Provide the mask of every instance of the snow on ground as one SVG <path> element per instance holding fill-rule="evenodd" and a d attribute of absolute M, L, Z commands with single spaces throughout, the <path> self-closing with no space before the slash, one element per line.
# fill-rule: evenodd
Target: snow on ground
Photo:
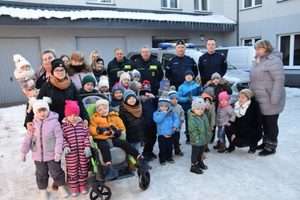
<path fill-rule="evenodd" d="M 223 154 L 217 153 L 210 144 L 211 152 L 206 154 L 207 158 L 205 162 L 210 168 L 201 175 L 196 175 L 189 172 L 190 162 L 191 147 L 185 144 L 183 134 L 181 139 L 182 149 L 184 153 L 184 157 L 175 157 L 175 163 L 164 166 L 160 166 L 157 160 L 150 162 L 153 168 L 151 171 L 151 185 L 147 191 L 141 191 L 138 186 L 137 176 L 107 183 L 112 191 L 112 200 L 120 199 L 127 200 L 138 199 L 136 200 L 149 199 L 154 200 L 211 199 L 233 200 L 238 199 L 266 199 L 279 200 L 286 199 L 290 200 L 295 199 L 299 199 L 300 193 L 299 181 L 300 179 L 300 130 L 300 89 L 291 88 L 287 88 L 287 103 L 284 112 L 280 115 L 279 122 L 280 131 L 278 148 L 276 154 L 268 157 L 259 157 L 257 154 L 251 155 L 247 153 L 248 148 L 238 149 L 231 154 Z M 1 179 L 0 184 L 0 198 L 4 200 L 27 200 L 38 199 L 39 195 L 36 185 L 34 173 L 35 169 L 30 153 L 27 156 L 27 160 L 24 164 L 18 160 L 18 151 L 24 135 L 25 130 L 22 126 L 23 124 L 25 105 L 0 109 L 0 175 Z M 59 195 L 49 188 L 50 194 L 50 199 L 59 199 Z M 86 195 L 76 198 L 79 200 L 90 198 Z M 154 152 L 158 153 L 157 145 Z"/>

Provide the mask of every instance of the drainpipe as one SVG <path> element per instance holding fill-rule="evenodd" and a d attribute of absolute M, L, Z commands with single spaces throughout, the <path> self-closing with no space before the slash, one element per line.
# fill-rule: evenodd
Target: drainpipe
<path fill-rule="evenodd" d="M 237 10 L 236 8 L 237 16 L 237 20 L 236 25 L 237 23 L 236 28 L 237 28 L 236 33 L 236 46 L 239 46 L 239 0 L 237 0 Z"/>

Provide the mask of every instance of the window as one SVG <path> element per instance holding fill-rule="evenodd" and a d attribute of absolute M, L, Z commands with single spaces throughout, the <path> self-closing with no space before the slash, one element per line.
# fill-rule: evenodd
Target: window
<path fill-rule="evenodd" d="M 256 7 L 262 5 L 262 0 L 245 0 L 243 1 L 244 5 L 243 3 L 243 8 L 247 8 Z"/>
<path fill-rule="evenodd" d="M 114 0 L 86 0 L 87 3 L 99 3 L 102 4 L 100 3 L 107 4 L 113 4 L 114 2 Z"/>
<path fill-rule="evenodd" d="M 178 1 L 179 0 L 161 0 L 161 7 L 166 8 L 170 8 L 177 9 L 179 8 Z"/>
<path fill-rule="evenodd" d="M 242 45 L 245 46 L 254 46 L 255 42 L 256 42 L 262 38 L 259 37 L 254 37 L 256 38 L 252 38 L 242 39 Z"/>
<path fill-rule="evenodd" d="M 194 0 L 194 10 L 201 11 L 208 11 L 208 0 Z"/>
<path fill-rule="evenodd" d="M 282 52 L 283 56 L 283 63 L 286 67 L 287 66 L 295 68 L 295 66 L 300 67 L 300 33 L 296 33 L 298 34 L 292 34 L 279 36 L 279 50 Z"/>

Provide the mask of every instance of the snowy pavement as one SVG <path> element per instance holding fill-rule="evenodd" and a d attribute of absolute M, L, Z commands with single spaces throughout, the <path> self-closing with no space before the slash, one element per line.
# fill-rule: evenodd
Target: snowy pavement
<path fill-rule="evenodd" d="M 123 200 L 130 200 L 134 199 L 139 200 L 149 199 L 153 200 L 212 199 L 232 200 L 245 199 L 261 199 L 284 200 L 282 199 L 294 200 L 299 199 L 300 193 L 300 104 L 300 89 L 291 88 L 287 88 L 287 102 L 284 112 L 280 115 L 279 122 L 280 131 L 278 148 L 276 154 L 268 157 L 259 157 L 257 154 L 251 155 L 247 153 L 248 148 L 236 149 L 232 154 L 218 153 L 210 146 L 211 152 L 206 154 L 207 158 L 204 162 L 208 165 L 208 169 L 201 175 L 196 175 L 189 172 L 190 162 L 191 147 L 183 142 L 185 138 L 183 134 L 181 136 L 181 146 L 184 153 L 184 157 L 175 157 L 175 163 L 162 166 L 156 160 L 149 163 L 153 168 L 151 171 L 151 185 L 147 191 L 141 191 L 138 186 L 138 181 L 137 176 L 107 183 L 112 191 L 112 200 L 122 199 Z M 2 200 L 31 200 L 39 198 L 39 194 L 36 186 L 34 173 L 35 167 L 31 157 L 31 152 L 27 156 L 27 161 L 24 163 L 18 160 L 18 152 L 25 133 L 23 125 L 25 106 L 18 106 L 0 109 L 0 198 Z M 50 199 L 60 199 L 58 194 L 49 188 L 50 194 Z M 78 200 L 89 199 L 88 194 L 77 198 Z M 158 153 L 158 149 L 156 145 L 154 153 Z M 77 199 L 75 198 L 69 197 L 69 199 Z"/>

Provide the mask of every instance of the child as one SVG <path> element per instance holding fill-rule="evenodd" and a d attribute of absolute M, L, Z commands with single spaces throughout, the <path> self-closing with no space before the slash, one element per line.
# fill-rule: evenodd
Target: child
<path fill-rule="evenodd" d="M 129 89 L 130 82 L 131 78 L 130 74 L 128 72 L 125 72 L 121 73 L 119 80 L 119 81 L 121 84 L 125 89 L 125 90 Z"/>
<path fill-rule="evenodd" d="M 37 99 L 36 98 L 37 93 L 35 87 L 35 74 L 34 70 L 31 66 L 30 64 L 25 58 L 18 54 L 15 54 L 13 57 L 16 67 L 15 72 L 14 70 L 14 75 L 17 80 L 20 84 L 23 93 L 27 95 L 29 101 L 28 102 L 29 105 L 27 111 L 29 113 L 31 111 L 33 102 Z"/>
<path fill-rule="evenodd" d="M 33 104 L 33 109 L 34 117 L 33 122 L 35 129 L 33 133 L 28 131 L 22 144 L 20 151 L 20 161 L 26 161 L 26 155 L 31 148 L 32 152 L 32 158 L 34 161 L 36 168 L 36 182 L 38 187 L 40 191 L 40 199 L 44 200 L 48 199 L 47 186 L 48 188 L 49 171 L 54 182 L 57 186 L 61 196 L 65 198 L 69 195 L 68 194 L 64 186 L 65 182 L 65 174 L 61 167 L 61 159 L 63 143 L 63 135 L 62 130 L 60 124 L 58 120 L 58 114 L 50 111 L 48 103 L 44 100 L 38 99 Z"/>
<path fill-rule="evenodd" d="M 93 136 L 94 140 L 98 145 L 102 154 L 103 160 L 108 168 L 112 163 L 112 161 L 109 148 L 110 148 L 108 142 L 105 140 L 112 139 L 113 146 L 122 148 L 125 152 L 134 157 L 138 162 L 140 167 L 146 170 L 151 168 L 134 147 L 132 147 L 128 141 L 119 139 L 120 135 L 125 134 L 126 129 L 118 113 L 113 111 L 109 113 L 109 102 L 104 99 L 96 101 L 96 107 L 97 111 L 91 118 L 89 127 L 91 135 Z"/>
<path fill-rule="evenodd" d="M 111 95 L 109 91 L 109 84 L 108 77 L 106 76 L 102 76 L 100 77 L 99 86 L 99 91 L 100 93 L 105 95 L 109 101 L 110 103 L 111 101 Z"/>
<path fill-rule="evenodd" d="M 202 91 L 202 89 L 198 83 L 196 83 L 193 79 L 194 77 L 194 73 L 191 71 L 187 71 L 185 74 L 185 82 L 179 86 L 178 91 L 179 99 L 178 101 L 179 103 L 182 107 L 185 113 L 185 122 L 186 132 L 185 130 L 186 138 L 186 143 L 189 144 L 189 133 L 187 121 L 188 121 L 187 116 L 187 112 L 191 107 L 191 103 L 193 99 L 193 98 L 198 97 L 201 95 Z"/>
<path fill-rule="evenodd" d="M 157 125 L 157 129 L 159 148 L 159 161 L 161 165 L 165 165 L 167 161 L 174 164 L 174 160 L 172 158 L 172 135 L 179 127 L 179 119 L 175 112 L 173 112 L 171 108 L 170 110 L 171 105 L 169 97 L 165 96 L 161 96 L 159 99 L 158 104 L 158 109 L 153 115 L 153 119 L 156 123 Z"/>
<path fill-rule="evenodd" d="M 131 74 L 132 74 L 132 81 L 135 81 L 140 82 L 141 80 L 141 75 L 139 71 L 135 69 L 134 68 Z"/>
<path fill-rule="evenodd" d="M 178 104 L 178 98 L 179 98 L 178 94 L 175 89 L 176 89 L 175 86 L 171 86 L 168 95 L 170 99 L 171 105 L 171 109 L 176 113 L 180 120 L 180 124 L 179 127 L 172 136 L 173 138 L 174 149 L 175 155 L 183 156 L 183 152 L 180 149 L 180 142 L 179 144 L 180 138 L 180 131 L 183 123 L 185 119 L 184 110 L 183 110 L 181 105 Z"/>
<path fill-rule="evenodd" d="M 132 81 L 131 81 L 129 85 L 129 89 L 132 90 L 138 95 L 139 90 L 143 87 L 142 86 L 140 82 L 134 80 Z"/>
<path fill-rule="evenodd" d="M 151 92 L 151 86 L 149 81 L 148 80 L 144 80 L 142 84 L 142 87 L 140 91 L 139 90 L 139 95 L 141 100 L 142 108 L 142 113 L 144 118 L 145 124 L 144 132 L 145 134 L 145 139 L 144 137 L 145 143 L 143 153 L 144 158 L 148 161 L 152 161 L 152 160 L 157 158 L 153 151 L 153 148 L 156 141 L 156 125 L 154 121 L 153 120 L 153 113 L 157 110 L 157 106 L 155 97 Z"/>
<path fill-rule="evenodd" d="M 216 121 L 216 125 L 218 129 L 217 132 L 218 139 L 217 144 L 219 144 L 219 148 L 217 152 L 222 153 L 226 151 L 225 140 L 225 126 L 230 126 L 235 120 L 236 115 L 231 105 L 230 106 L 229 96 L 226 91 L 220 93 L 218 98 L 219 102 L 218 108 Z"/>
<path fill-rule="evenodd" d="M 131 90 L 129 89 L 130 90 L 125 90 L 124 95 L 123 103 L 120 107 L 119 113 L 122 120 L 126 128 L 126 140 L 137 149 L 139 148 L 139 143 L 144 140 L 144 120 L 142 114 L 142 107 L 140 102 L 138 98 L 135 93 Z"/>
<path fill-rule="evenodd" d="M 84 128 L 83 124 L 83 120 L 79 117 L 80 109 L 78 105 L 77 101 L 66 100 L 65 111 L 64 109 L 65 117 L 62 122 L 62 125 L 64 140 L 63 146 L 66 160 L 67 180 L 72 192 L 72 197 L 75 197 L 79 195 L 79 191 L 81 194 L 85 194 L 88 192 L 87 188 L 88 166 L 88 159 L 91 155 L 89 136 L 90 134 L 88 130 Z"/>
<path fill-rule="evenodd" d="M 112 95 L 111 106 L 111 110 L 118 112 L 119 112 L 119 107 L 122 105 L 123 101 L 124 90 L 125 90 L 123 86 L 119 83 L 117 82 L 112 88 L 112 93 L 111 97 Z"/>
<path fill-rule="evenodd" d="M 79 91 L 79 92 L 82 98 L 83 97 L 88 96 L 99 93 L 95 88 L 96 84 L 94 77 L 91 76 L 91 75 L 87 75 L 83 78 L 82 83 L 82 87 Z"/>
<path fill-rule="evenodd" d="M 205 170 L 209 168 L 203 163 L 203 159 L 204 145 L 207 144 L 210 140 L 212 135 L 210 126 L 207 117 L 203 114 L 205 109 L 205 104 L 203 99 L 201 98 L 195 98 L 192 102 L 191 108 L 192 109 L 188 111 L 188 121 L 190 138 L 192 147 L 191 160 L 192 164 L 190 170 L 190 172 L 198 174 L 202 174 L 204 169 Z"/>
<path fill-rule="evenodd" d="M 214 92 L 212 87 L 207 87 L 203 92 L 201 96 L 203 99 L 206 105 L 205 108 L 204 113 L 208 119 L 210 127 L 211 127 L 212 132 L 214 132 L 216 116 L 215 108 L 215 104 L 213 100 L 214 98 Z M 209 152 L 208 144 L 206 144 L 205 147 L 205 152 Z"/>

